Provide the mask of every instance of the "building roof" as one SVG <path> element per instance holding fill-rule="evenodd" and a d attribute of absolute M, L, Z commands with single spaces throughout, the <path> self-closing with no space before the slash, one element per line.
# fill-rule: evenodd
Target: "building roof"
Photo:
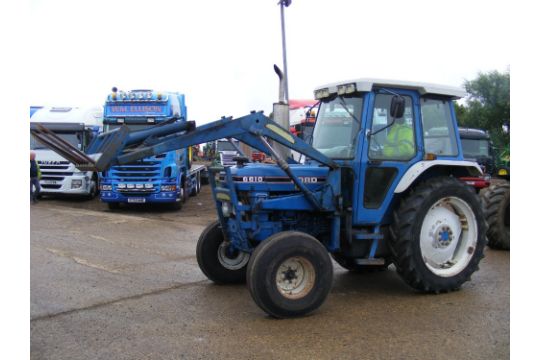
<path fill-rule="evenodd" d="M 365 92 L 369 92 L 375 87 L 401 88 L 406 89 L 417 90 L 422 95 L 429 94 L 447 96 L 456 99 L 464 97 L 468 94 L 463 88 L 451 86 L 436 84 L 418 82 L 384 79 L 361 78 L 353 80 L 337 82 L 317 87 L 314 92 L 323 89 L 328 89 L 331 94 L 337 93 L 338 86 L 342 85 L 355 84 L 356 88 L 356 91 Z"/>

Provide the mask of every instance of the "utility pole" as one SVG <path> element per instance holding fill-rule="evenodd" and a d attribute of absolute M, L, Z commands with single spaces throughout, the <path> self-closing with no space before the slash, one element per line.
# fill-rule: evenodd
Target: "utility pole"
<path fill-rule="evenodd" d="M 277 3 L 280 5 L 281 15 L 282 44 L 283 62 L 284 72 L 281 71 L 278 66 L 274 65 L 274 69 L 280 80 L 279 102 L 273 104 L 273 120 L 284 129 L 288 131 L 290 126 L 289 120 L 288 89 L 287 67 L 286 56 L 285 26 L 284 17 L 284 8 L 289 6 L 291 4 L 291 0 L 281 0 Z M 290 157 L 291 152 L 289 148 L 279 144 L 273 144 L 276 151 L 276 155 L 284 160 Z"/>
<path fill-rule="evenodd" d="M 281 0 L 277 3 L 280 5 L 281 19 L 282 44 L 283 63 L 284 75 L 284 82 L 285 80 L 284 89 L 285 100 L 287 103 L 289 99 L 288 84 L 287 60 L 286 55 L 286 44 L 285 27 L 284 8 L 291 5 L 292 0 Z"/>

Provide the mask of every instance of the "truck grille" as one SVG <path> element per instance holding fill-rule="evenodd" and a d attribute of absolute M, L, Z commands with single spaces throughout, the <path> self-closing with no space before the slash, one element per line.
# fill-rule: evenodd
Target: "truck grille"
<path fill-rule="evenodd" d="M 41 171 L 41 187 L 45 189 L 59 189 L 61 186 L 61 184 L 43 184 L 43 182 L 48 180 L 62 182 L 66 176 L 72 176 L 74 172 L 69 172 L 64 170 L 68 170 L 70 165 L 68 161 L 38 161 L 39 166 Z"/>
<path fill-rule="evenodd" d="M 134 164 L 125 165 L 113 166 L 110 171 L 111 176 L 116 177 L 118 181 L 151 181 L 155 179 L 160 177 L 160 161 L 143 161 L 142 162 L 132 163 Z"/>

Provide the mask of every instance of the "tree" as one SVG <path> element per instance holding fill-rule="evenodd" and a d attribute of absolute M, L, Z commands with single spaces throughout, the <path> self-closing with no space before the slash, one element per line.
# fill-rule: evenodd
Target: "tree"
<path fill-rule="evenodd" d="M 496 147 L 501 148 L 508 146 L 510 140 L 509 133 L 503 132 L 503 125 L 510 126 L 510 72 L 501 73 L 495 70 L 487 73 L 480 72 L 475 80 L 465 81 L 464 85 L 466 90 L 469 94 L 465 101 L 465 105 L 455 105 L 456 113 L 460 126 L 484 129 L 489 131 L 491 137 Z"/>

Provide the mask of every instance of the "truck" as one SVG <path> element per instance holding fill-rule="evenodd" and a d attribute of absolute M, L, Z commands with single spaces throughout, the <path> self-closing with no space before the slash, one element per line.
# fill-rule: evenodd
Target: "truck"
<path fill-rule="evenodd" d="M 40 194 L 50 196 L 64 195 L 69 196 L 79 196 L 93 199 L 99 192 L 98 173 L 94 171 L 79 171 L 75 165 L 48 148 L 35 136 L 30 135 L 30 149 L 36 153 L 36 160 L 40 167 L 42 176 L 40 182 L 41 189 Z M 44 125 L 59 136 L 62 140 L 66 141 L 82 151 L 86 150 L 92 139 L 102 131 L 102 124 L 103 112 L 102 108 L 97 106 L 83 107 L 65 107 L 33 106 L 29 108 L 31 113 L 30 122 L 30 129 L 35 129 L 38 124 Z"/>
<path fill-rule="evenodd" d="M 192 122 L 159 131 L 138 132 L 118 131 L 102 134 L 86 153 L 67 148 L 75 159 L 91 155 L 94 161 L 86 167 L 101 170 L 171 150 L 224 138 L 235 138 L 273 158 L 273 164 L 250 163 L 248 158 L 238 157 L 234 167 L 210 167 L 210 181 L 218 219 L 205 228 L 196 244 L 196 256 L 201 271 L 212 281 L 219 284 L 246 283 L 254 302 L 267 314 L 279 318 L 302 316 L 318 309 L 325 301 L 332 287 L 333 275 L 332 259 L 349 271 L 384 269 L 392 262 L 402 280 L 417 292 L 444 293 L 458 289 L 477 271 L 486 243 L 486 223 L 478 193 L 457 178 L 465 176 L 479 176 L 483 173 L 477 163 L 464 160 L 452 101 L 466 95 L 463 88 L 393 80 L 357 79 L 322 86 L 315 89 L 314 95 L 320 104 L 311 145 L 291 134 L 288 128 L 278 125 L 281 119 L 270 119 L 259 111 L 237 118 L 224 118 L 198 127 Z M 278 152 L 277 145 L 305 156 L 305 163 L 297 163 L 285 152 Z M 274 106 L 273 114 L 281 114 L 287 103 L 281 90 L 280 99 Z M 430 128 L 447 128 L 430 139 Z M 283 73 L 275 67 L 280 79 L 283 90 Z"/>
<path fill-rule="evenodd" d="M 223 166 L 231 166 L 236 164 L 236 161 L 233 159 L 241 154 L 239 147 L 239 141 L 235 139 L 217 139 L 215 143 L 216 152 L 219 157 L 219 163 Z"/>
<path fill-rule="evenodd" d="M 114 210 L 119 208 L 121 204 L 134 204 L 151 203 L 168 204 L 174 209 L 179 210 L 189 197 L 198 194 L 201 188 L 201 179 L 205 166 L 192 163 L 192 148 L 189 146 L 184 148 L 165 151 L 142 159 L 138 159 L 132 163 L 115 166 L 101 173 L 101 201 L 108 204 L 109 209 Z M 140 90 L 122 91 L 114 87 L 105 102 L 103 123 L 106 131 L 110 131 L 121 128 L 126 128 L 132 131 L 154 128 L 159 128 L 165 124 L 187 122 L 187 109 L 185 99 L 185 95 L 177 92 L 165 92 L 150 90 Z"/>
<path fill-rule="evenodd" d="M 463 128 L 459 129 L 465 159 L 476 161 L 481 167 L 485 175 L 490 181 L 489 187 L 481 192 L 481 196 L 483 203 L 488 224 L 487 239 L 488 237 L 488 246 L 493 249 L 504 250 L 510 250 L 510 179 L 509 150 L 508 148 L 501 151 L 495 148 L 487 131 L 481 129 Z"/>

